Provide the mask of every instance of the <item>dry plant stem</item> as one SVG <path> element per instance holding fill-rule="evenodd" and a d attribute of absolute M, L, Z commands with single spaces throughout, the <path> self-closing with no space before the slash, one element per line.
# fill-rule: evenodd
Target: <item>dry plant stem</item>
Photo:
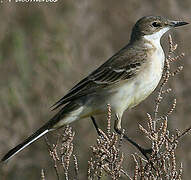
<path fill-rule="evenodd" d="M 74 162 L 75 172 L 75 180 L 79 180 L 78 173 L 79 175 L 79 170 L 78 163 L 76 155 L 73 155 Z"/>
<path fill-rule="evenodd" d="M 41 180 L 45 180 L 45 176 L 44 171 L 45 170 L 41 169 Z"/>
<path fill-rule="evenodd" d="M 111 108 L 110 104 L 107 104 L 108 109 L 108 113 L 107 124 L 107 133 L 110 137 L 111 131 Z"/>
<path fill-rule="evenodd" d="M 125 134 L 123 134 L 124 139 L 128 141 L 129 142 L 139 150 L 142 154 L 142 156 L 143 154 L 145 158 L 149 161 L 149 157 L 147 155 L 152 153 L 152 149 L 151 148 L 147 149 L 141 147 L 141 146 L 131 139 Z M 120 130 L 115 128 L 115 130 L 118 134 L 122 135 L 122 131 Z"/>
<path fill-rule="evenodd" d="M 45 141 L 47 145 L 49 152 L 49 153 L 52 158 L 54 162 L 54 167 L 57 178 L 57 180 L 59 180 L 60 179 L 58 170 L 57 163 L 58 158 L 56 154 L 58 153 L 55 154 L 55 150 L 57 146 L 58 145 L 54 145 L 53 143 L 53 149 L 52 146 L 50 144 L 48 139 L 46 135 L 45 137 Z M 57 142 L 58 144 L 58 141 Z"/>
<path fill-rule="evenodd" d="M 133 180 L 138 180 L 138 169 L 139 171 L 138 165 L 139 167 L 136 157 L 135 159 L 135 155 L 132 155 L 134 159 L 135 165 L 134 173 L 134 177 Z"/>
<path fill-rule="evenodd" d="M 91 147 L 93 155 L 88 163 L 88 179 L 91 180 L 97 178 L 95 179 L 100 179 L 104 175 L 102 174 L 107 174 L 110 178 L 115 180 L 120 178 L 122 174 L 123 175 L 127 177 L 129 177 L 125 171 L 122 166 L 122 163 L 124 158 L 123 153 L 120 153 L 120 150 L 122 138 L 123 134 L 119 139 L 117 134 L 111 132 L 111 109 L 109 105 L 108 106 L 108 118 L 107 129 L 106 133 L 99 129 L 100 134 L 101 134 L 97 139 L 97 144 Z"/>
<path fill-rule="evenodd" d="M 62 140 L 61 155 L 61 163 L 65 173 L 65 176 L 66 180 L 70 179 L 69 178 L 68 173 L 70 162 L 70 158 L 73 152 L 73 141 L 72 143 L 75 134 L 72 130 L 72 128 L 68 126 L 67 125 L 62 136 Z M 77 158 L 76 161 L 77 163 Z"/>
<path fill-rule="evenodd" d="M 147 155 L 152 153 L 152 149 L 151 148 L 149 149 L 142 148 L 141 146 L 131 139 L 126 135 L 124 134 L 124 130 L 121 131 L 121 130 L 115 128 L 115 130 L 121 137 L 125 137 L 123 138 L 125 139 L 138 149 L 145 157 L 149 162 L 149 157 Z M 110 121 L 111 117 L 111 108 L 109 104 L 107 105 L 108 107 L 108 118 L 107 133 L 110 134 L 111 130 L 111 125 Z M 91 115 L 91 119 L 97 132 L 100 137 L 102 136 L 102 133 L 100 133 L 100 129 L 99 129 L 94 117 L 92 116 Z M 116 118 L 118 118 L 117 115 Z"/>
<path fill-rule="evenodd" d="M 110 134 L 111 130 L 111 124 L 109 120 L 111 119 L 111 108 L 109 104 L 107 104 L 108 112 L 107 125 L 108 123 L 107 128 L 107 133 Z M 90 116 L 90 117 L 97 132 L 100 137 L 101 135 L 101 134 L 98 126 L 94 117 L 92 116 Z"/>
<path fill-rule="evenodd" d="M 178 134 L 176 140 L 179 139 L 191 131 L 191 126 L 188 128 L 180 134 Z"/>
<path fill-rule="evenodd" d="M 65 179 L 68 180 L 70 179 L 68 173 L 70 164 L 71 156 L 73 155 L 74 169 L 75 171 L 75 178 L 76 180 L 80 179 L 78 177 L 79 171 L 77 159 L 75 155 L 74 156 L 73 153 L 73 140 L 75 133 L 73 132 L 71 127 L 67 126 L 66 127 L 64 130 L 63 134 L 58 137 L 56 144 L 50 145 L 50 144 L 47 137 L 45 137 L 46 143 L 48 147 L 49 153 L 54 162 L 54 168 L 56 173 L 57 179 L 60 179 L 60 177 L 58 169 L 63 168 L 64 170 Z"/>
<path fill-rule="evenodd" d="M 141 146 L 131 139 L 126 135 L 125 136 L 123 129 L 122 131 L 118 129 L 115 129 L 115 130 L 121 137 L 125 137 L 123 138 L 125 139 L 137 148 L 145 157 L 149 162 L 149 157 L 147 155 L 152 153 L 152 149 L 146 149 L 141 147 Z M 109 104 L 107 105 L 108 107 L 108 118 L 107 133 L 110 134 L 111 130 L 111 125 L 110 121 L 111 117 L 111 108 Z M 100 133 L 100 129 L 98 127 L 94 117 L 92 115 L 91 118 L 95 128 L 96 128 L 96 130 L 99 136 L 102 136 L 102 133 Z M 117 116 L 116 118 L 118 118 Z"/>
<path fill-rule="evenodd" d="M 190 127 L 181 133 L 178 129 L 174 134 L 170 135 L 168 128 L 168 118 L 174 110 L 176 106 L 176 100 L 175 98 L 170 108 L 165 115 L 159 116 L 159 109 L 161 102 L 166 94 L 172 91 L 171 89 L 164 89 L 165 85 L 167 84 L 170 77 L 174 77 L 176 75 L 182 70 L 182 66 L 179 66 L 174 72 L 170 72 L 170 63 L 177 61 L 175 60 L 180 60 L 183 56 L 183 54 L 173 57 L 175 51 L 178 46 L 172 42 L 171 36 L 169 36 L 169 54 L 167 57 L 163 74 L 163 80 L 160 86 L 157 98 L 156 99 L 156 103 L 154 112 L 153 117 L 149 114 L 147 114 L 148 118 L 148 129 L 146 129 L 140 125 L 139 126 L 140 129 L 152 143 L 152 149 L 153 151 L 149 159 L 155 167 L 155 171 L 154 172 L 151 165 L 149 162 L 145 161 L 138 156 L 134 154 L 133 158 L 135 162 L 135 168 L 134 179 L 150 179 L 163 180 L 161 179 L 169 180 L 173 179 L 174 180 L 181 180 L 183 171 L 182 164 L 178 167 L 175 153 L 178 143 L 179 139 L 184 135 L 188 133 L 191 129 Z"/>
<path fill-rule="evenodd" d="M 184 57 L 184 53 L 183 53 L 178 56 L 172 57 L 172 56 L 178 45 L 173 43 L 171 35 L 170 34 L 168 38 L 169 42 L 169 50 L 168 55 L 165 62 L 165 65 L 163 73 L 163 80 L 160 87 L 157 98 L 156 97 L 156 102 L 154 114 L 153 125 L 154 131 L 156 128 L 156 121 L 162 118 L 164 118 L 164 116 L 160 118 L 158 118 L 159 107 L 164 95 L 165 94 L 171 92 L 171 89 L 164 90 L 164 88 L 168 81 L 170 77 L 177 75 L 181 70 L 182 72 L 183 66 L 179 66 L 174 72 L 170 72 L 170 63 L 174 62 L 178 60 L 179 60 Z M 176 99 L 174 99 L 174 101 L 172 105 L 172 107 L 167 113 L 165 116 L 169 116 L 174 110 L 176 106 Z"/>

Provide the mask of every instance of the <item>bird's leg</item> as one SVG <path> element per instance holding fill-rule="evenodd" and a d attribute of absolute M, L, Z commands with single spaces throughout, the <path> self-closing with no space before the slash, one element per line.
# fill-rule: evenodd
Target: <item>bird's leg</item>
<path fill-rule="evenodd" d="M 101 134 L 97 124 L 94 117 L 92 116 L 90 116 L 94 126 L 99 136 L 101 136 Z"/>
<path fill-rule="evenodd" d="M 141 147 L 141 146 L 131 139 L 126 135 L 124 133 L 123 137 L 133 145 L 145 156 L 148 161 L 149 159 L 147 155 L 147 154 L 151 154 L 152 153 L 152 149 L 146 149 Z M 121 119 L 117 114 L 116 117 L 114 128 L 117 133 L 121 135 L 122 134 L 121 127 Z"/>
<path fill-rule="evenodd" d="M 124 133 L 123 137 L 133 145 L 145 156 L 148 161 L 149 159 L 147 155 L 147 154 L 151 154 L 152 153 L 152 149 L 146 149 L 141 147 L 141 146 L 131 139 L 126 135 Z M 114 124 L 114 129 L 117 133 L 121 135 L 122 134 L 121 127 L 121 118 L 119 118 L 116 114 L 115 126 Z M 94 117 L 92 116 L 91 115 L 91 119 L 97 132 L 100 137 L 101 135 L 101 134 L 97 124 Z"/>

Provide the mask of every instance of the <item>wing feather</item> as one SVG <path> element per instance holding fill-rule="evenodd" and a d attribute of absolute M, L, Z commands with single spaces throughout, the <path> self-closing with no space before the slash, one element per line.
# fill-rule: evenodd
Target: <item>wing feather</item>
<path fill-rule="evenodd" d="M 103 88 L 111 86 L 113 84 L 120 82 L 120 81 L 129 79 L 138 73 L 140 69 L 142 64 L 146 61 L 146 56 L 147 56 L 144 50 L 142 49 L 132 49 L 131 47 L 127 46 L 126 46 L 113 56 L 101 66 L 81 81 L 75 86 L 62 98 L 53 105 L 53 110 L 71 101 L 79 98 L 88 94 L 94 93 L 100 89 Z"/>

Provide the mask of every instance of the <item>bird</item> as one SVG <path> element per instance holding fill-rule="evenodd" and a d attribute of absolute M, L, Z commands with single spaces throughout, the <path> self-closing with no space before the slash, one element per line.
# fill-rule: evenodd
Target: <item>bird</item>
<path fill-rule="evenodd" d="M 25 140 L 6 153 L 1 160 L 1 162 L 5 162 L 19 152 L 28 146 L 42 136 L 51 131 L 56 130 L 77 120 L 92 117 L 95 115 L 107 113 L 107 104 L 110 104 L 112 111 L 116 117 L 114 125 L 116 132 L 120 133 L 122 116 L 125 110 L 133 108 L 149 96 L 156 88 L 162 76 L 165 59 L 165 55 L 160 42 L 162 36 L 170 29 L 188 24 L 187 22 L 170 20 L 164 17 L 158 16 L 144 16 L 137 21 L 133 27 L 129 43 L 121 49 L 104 63 L 74 86 L 67 94 L 52 106 L 53 110 L 58 110 L 52 118 Z"/>

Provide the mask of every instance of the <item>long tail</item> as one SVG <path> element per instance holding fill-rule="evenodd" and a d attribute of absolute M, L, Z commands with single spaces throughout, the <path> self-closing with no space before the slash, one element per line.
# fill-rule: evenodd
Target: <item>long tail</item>
<path fill-rule="evenodd" d="M 55 128 L 55 127 L 59 121 L 65 117 L 67 113 L 75 109 L 76 108 L 76 104 L 68 104 L 63 108 L 44 125 L 40 128 L 34 133 L 21 143 L 12 149 L 6 154 L 4 156 L 1 160 L 0 162 L 4 162 L 6 161 L 15 155 L 26 147 L 28 146 L 39 138 L 44 135 L 50 131 L 58 128 L 62 126 L 62 125 L 59 125 L 59 126 Z M 65 125 L 64 120 L 62 124 L 64 125 L 64 123 Z"/>
<path fill-rule="evenodd" d="M 1 160 L 1 162 L 5 162 L 6 161 L 15 155 L 26 147 L 28 146 L 36 140 L 48 132 L 49 130 L 45 124 L 44 126 L 43 126 L 33 134 L 30 136 L 25 140 L 21 143 L 17 145 L 17 146 L 12 149 L 6 154 L 4 156 Z"/>

